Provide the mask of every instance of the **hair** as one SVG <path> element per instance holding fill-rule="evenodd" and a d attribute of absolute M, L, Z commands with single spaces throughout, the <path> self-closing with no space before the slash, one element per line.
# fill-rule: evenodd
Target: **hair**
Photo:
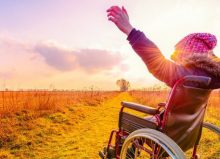
<path fill-rule="evenodd" d="M 182 61 L 183 61 L 182 65 L 186 67 L 192 67 L 197 68 L 203 70 L 208 73 L 213 75 L 217 77 L 220 77 L 220 58 L 219 58 L 212 53 L 213 54 L 203 54 L 195 53 L 193 54 L 192 54 L 183 58 Z"/>

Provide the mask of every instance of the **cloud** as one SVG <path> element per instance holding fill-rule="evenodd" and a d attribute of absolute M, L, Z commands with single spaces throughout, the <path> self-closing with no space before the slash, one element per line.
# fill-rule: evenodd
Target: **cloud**
<path fill-rule="evenodd" d="M 0 58 L 0 78 L 3 79 L 9 79 L 13 80 L 17 79 L 22 80 L 26 78 L 29 80 L 35 79 L 39 77 L 44 77 L 46 73 L 47 77 L 48 76 L 56 72 L 48 66 L 45 62 L 43 58 L 34 52 L 33 51 L 34 45 L 30 43 L 25 43 L 22 41 L 17 40 L 12 37 L 1 37 L 0 35 L 0 51 L 1 49 Z"/>
<path fill-rule="evenodd" d="M 39 44 L 34 47 L 34 52 L 35 52 L 40 55 L 44 58 L 46 63 L 56 69 L 62 71 L 67 71 L 77 69 L 81 69 L 87 72 L 96 72 L 104 70 L 109 70 L 120 64 L 123 60 L 121 54 L 113 54 L 110 52 L 106 50 L 96 49 L 81 49 L 76 51 L 49 44 Z"/>
<path fill-rule="evenodd" d="M 127 58 L 123 58 L 121 54 L 102 49 L 81 49 L 75 50 L 66 48 L 59 44 L 37 43 L 30 43 L 12 38 L 5 38 L 0 36 L 0 80 L 5 81 L 7 87 L 12 89 L 17 88 L 47 88 L 51 83 L 56 86 L 56 88 L 63 88 L 67 89 L 71 88 L 80 89 L 91 85 L 95 85 L 103 88 L 104 89 L 113 89 L 115 85 L 114 86 L 114 81 L 123 74 L 124 71 L 126 71 L 126 67 L 124 64 Z"/>
<path fill-rule="evenodd" d="M 83 68 L 88 71 L 104 70 L 108 70 L 111 69 L 116 66 L 120 64 L 123 60 L 120 54 L 113 54 L 105 50 L 91 49 L 83 49 L 76 53 L 75 52 L 76 58 L 81 68 Z"/>
<path fill-rule="evenodd" d="M 43 57 L 44 57 L 46 63 L 51 66 L 57 69 L 58 70 L 64 71 L 71 70 L 75 67 L 75 57 L 70 51 L 56 47 L 51 45 L 39 44 L 34 47 L 34 51 Z"/>

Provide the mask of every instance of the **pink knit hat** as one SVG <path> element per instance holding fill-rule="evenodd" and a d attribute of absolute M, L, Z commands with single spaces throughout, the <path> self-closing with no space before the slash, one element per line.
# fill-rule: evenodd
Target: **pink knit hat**
<path fill-rule="evenodd" d="M 194 33 L 190 34 L 185 37 L 175 45 L 175 48 L 177 53 L 178 58 L 186 57 L 187 55 L 196 53 L 203 54 L 208 54 L 208 52 L 214 49 L 217 43 L 217 39 L 216 39 L 215 35 L 213 35 L 209 33 Z"/>

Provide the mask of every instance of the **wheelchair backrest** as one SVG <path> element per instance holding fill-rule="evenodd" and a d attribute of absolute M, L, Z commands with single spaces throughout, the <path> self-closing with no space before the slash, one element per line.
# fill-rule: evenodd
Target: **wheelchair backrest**
<path fill-rule="evenodd" d="M 199 76 L 186 76 L 175 84 L 172 90 L 168 99 L 162 121 L 162 131 L 170 137 L 185 151 L 194 146 L 199 140 L 201 136 L 202 125 L 207 104 L 211 91 L 210 89 L 207 89 L 209 84 L 210 84 L 211 78 L 207 77 Z"/>

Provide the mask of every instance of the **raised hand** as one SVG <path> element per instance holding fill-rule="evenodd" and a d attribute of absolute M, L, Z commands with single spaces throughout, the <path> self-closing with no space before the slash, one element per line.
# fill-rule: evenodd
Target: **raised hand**
<path fill-rule="evenodd" d="M 108 15 L 107 13 L 108 20 L 112 21 L 121 31 L 127 35 L 129 35 L 129 34 L 133 28 L 131 24 L 130 23 L 128 14 L 125 8 L 123 7 L 121 8 L 117 6 L 114 6 L 110 7 L 107 11 Z"/>

